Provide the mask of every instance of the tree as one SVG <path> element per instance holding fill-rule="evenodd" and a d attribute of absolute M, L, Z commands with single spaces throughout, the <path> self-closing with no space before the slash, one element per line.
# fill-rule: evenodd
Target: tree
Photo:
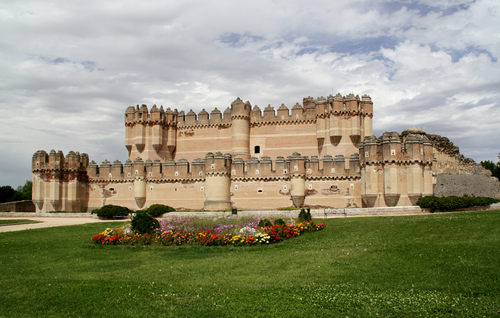
<path fill-rule="evenodd" d="M 28 200 L 32 200 L 32 181 L 27 180 L 23 187 L 18 185 L 17 190 L 13 189 L 10 185 L 0 187 L 0 203 L 16 201 Z"/>
<path fill-rule="evenodd" d="M 24 185 L 25 186 L 18 186 L 17 191 L 19 193 L 21 200 L 31 200 L 32 198 L 32 181 L 28 180 L 27 179 Z"/>
<path fill-rule="evenodd" d="M 9 202 L 13 201 L 14 197 L 15 193 L 16 195 L 16 190 L 15 190 L 9 185 L 5 186 L 2 186 L 0 189 L 0 203 Z"/>
<path fill-rule="evenodd" d="M 500 180 L 500 153 L 498 156 L 498 160 L 499 160 L 496 164 L 493 162 L 488 160 L 486 161 L 481 161 L 481 166 L 482 164 L 483 168 L 490 170 L 492 172 L 492 176 L 493 176 Z"/>

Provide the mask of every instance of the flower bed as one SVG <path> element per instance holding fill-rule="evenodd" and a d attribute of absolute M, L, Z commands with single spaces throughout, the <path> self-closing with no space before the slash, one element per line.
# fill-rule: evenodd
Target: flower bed
<path fill-rule="evenodd" d="M 276 243 L 283 240 L 299 236 L 305 233 L 322 230 L 326 226 L 325 222 L 317 223 L 314 221 L 306 221 L 296 224 L 292 222 L 280 225 L 276 224 L 268 227 L 258 227 L 259 220 L 251 220 L 240 226 L 232 224 L 217 224 L 213 226 L 200 226 L 196 227 L 191 224 L 192 218 L 172 218 L 160 221 L 161 228 L 156 229 L 155 233 L 151 234 L 143 234 L 133 233 L 129 224 L 119 228 L 107 229 L 103 232 L 93 236 L 92 239 L 96 244 L 107 245 L 114 245 L 118 244 L 127 245 L 141 245 L 158 244 L 167 246 L 171 245 L 194 244 L 208 246 L 220 246 L 229 245 L 238 246 Z"/>

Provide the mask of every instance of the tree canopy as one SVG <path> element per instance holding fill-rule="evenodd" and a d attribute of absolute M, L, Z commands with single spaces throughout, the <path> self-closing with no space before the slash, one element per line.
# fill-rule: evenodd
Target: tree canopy
<path fill-rule="evenodd" d="M 32 181 L 27 180 L 24 185 L 18 185 L 17 189 L 13 189 L 10 185 L 0 187 L 0 203 L 16 201 L 28 200 L 32 200 Z"/>
<path fill-rule="evenodd" d="M 492 176 L 493 176 L 500 180 L 500 154 L 499 152 L 498 159 L 499 161 L 496 163 L 493 162 L 488 160 L 484 161 L 481 161 L 481 166 L 482 164 L 483 168 L 490 170 L 492 172 Z"/>

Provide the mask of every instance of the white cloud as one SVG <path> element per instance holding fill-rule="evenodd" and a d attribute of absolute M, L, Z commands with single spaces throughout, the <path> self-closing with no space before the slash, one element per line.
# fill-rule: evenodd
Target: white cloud
<path fill-rule="evenodd" d="M 123 114 L 127 106 L 144 103 L 187 110 L 224 110 L 237 96 L 260 106 L 285 104 L 290 107 L 306 96 L 320 96 L 339 92 L 371 95 L 375 104 L 375 132 L 422 126 L 430 132 L 445 135 L 461 147 L 464 154 L 477 160 L 496 159 L 499 144 L 483 136 L 495 135 L 499 112 L 500 5 L 494 0 L 466 1 L 272 1 L 85 1 L 37 1 L 3 1 L 0 7 L 0 148 L 1 154 L 0 183 L 15 186 L 30 178 L 30 157 L 38 149 L 88 152 L 95 161 L 125 159 Z"/>

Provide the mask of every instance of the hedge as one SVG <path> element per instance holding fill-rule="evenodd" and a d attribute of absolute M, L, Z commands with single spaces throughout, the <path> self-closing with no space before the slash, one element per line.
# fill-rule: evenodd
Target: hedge
<path fill-rule="evenodd" d="M 486 206 L 500 201 L 496 199 L 487 197 L 459 197 L 455 196 L 441 197 L 427 196 L 419 199 L 416 204 L 422 208 L 428 208 L 433 212 L 437 210 L 446 211 L 475 206 Z"/>

